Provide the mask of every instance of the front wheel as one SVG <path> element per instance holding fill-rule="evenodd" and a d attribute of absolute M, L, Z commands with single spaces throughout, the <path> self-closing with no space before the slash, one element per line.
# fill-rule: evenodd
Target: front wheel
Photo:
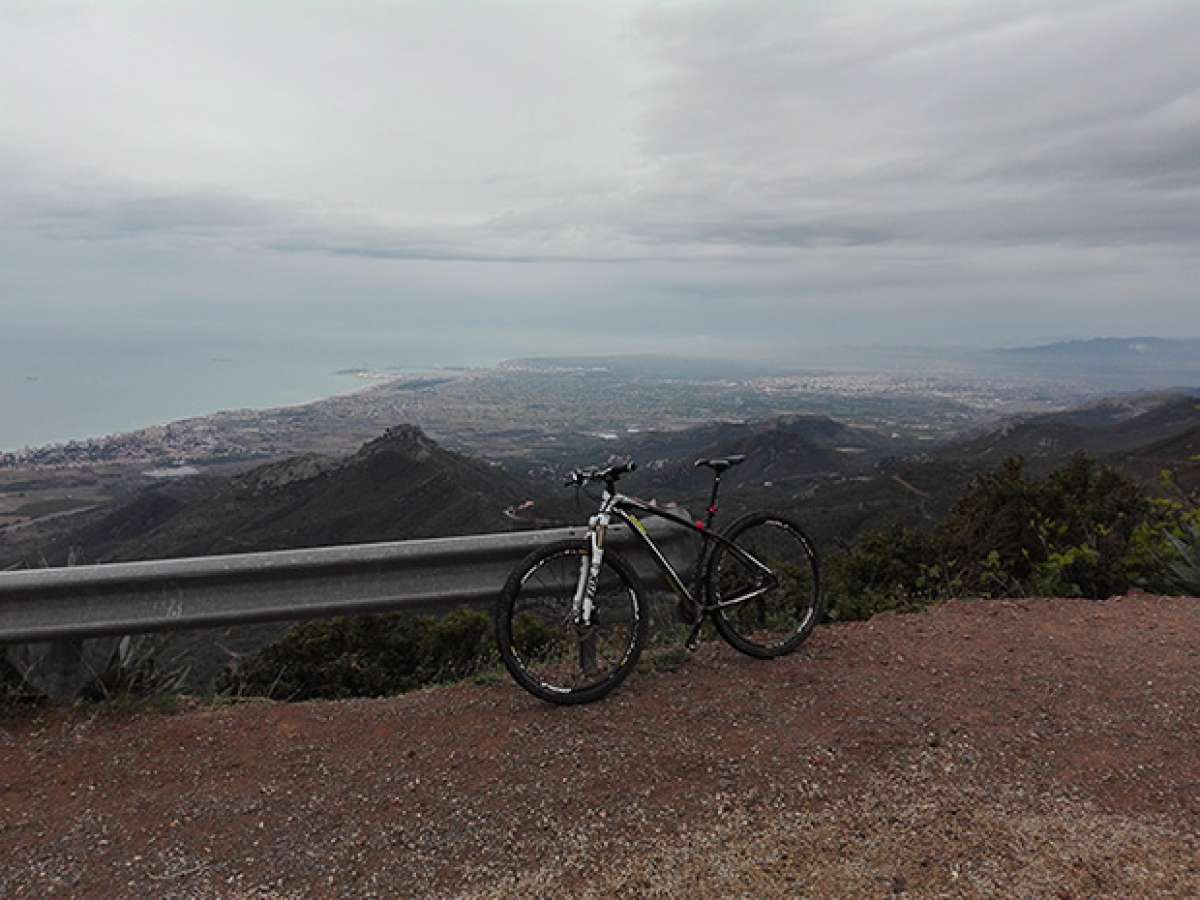
<path fill-rule="evenodd" d="M 578 704 L 600 699 L 617 687 L 636 666 L 646 637 L 647 619 L 643 599 L 645 595 L 634 569 L 612 550 L 605 550 L 590 624 L 580 624 L 574 605 L 577 586 L 592 561 L 589 542 L 570 540 L 551 544 L 530 554 L 511 574 L 499 598 L 495 614 L 496 635 L 502 660 L 513 678 L 529 692 L 546 701 L 561 704 Z"/>
<path fill-rule="evenodd" d="M 722 536 L 736 546 L 745 557 L 726 544 L 718 543 L 709 558 L 705 575 L 708 601 L 713 607 L 714 623 L 722 637 L 738 651 L 760 658 L 774 658 L 791 652 L 807 638 L 823 614 L 818 557 L 814 545 L 795 522 L 777 513 L 759 512 L 746 515 L 732 523 Z M 756 562 L 769 568 L 771 575 L 767 576 Z M 749 599 L 738 601 L 738 595 L 753 594 Z"/>

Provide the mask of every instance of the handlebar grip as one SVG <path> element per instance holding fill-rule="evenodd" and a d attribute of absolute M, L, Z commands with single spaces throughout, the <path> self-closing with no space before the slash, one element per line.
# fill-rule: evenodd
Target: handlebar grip
<path fill-rule="evenodd" d="M 620 476 L 633 471 L 637 468 L 636 463 L 631 461 L 599 469 L 576 469 L 572 470 L 563 486 L 579 486 L 591 481 L 611 481 Z"/>
<path fill-rule="evenodd" d="M 595 476 L 607 479 L 614 479 L 631 472 L 636 469 L 636 463 L 631 460 L 625 462 L 612 465 L 597 472 Z"/>

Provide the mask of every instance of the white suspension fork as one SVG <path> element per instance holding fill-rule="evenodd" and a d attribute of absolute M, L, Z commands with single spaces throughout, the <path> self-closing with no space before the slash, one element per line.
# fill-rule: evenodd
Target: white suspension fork
<path fill-rule="evenodd" d="M 607 511 L 603 511 L 589 519 L 588 535 L 590 544 L 590 559 L 581 559 L 578 580 L 572 607 L 573 620 L 579 627 L 588 627 L 591 623 L 595 596 L 597 591 L 604 550 L 604 544 L 610 517 Z"/>

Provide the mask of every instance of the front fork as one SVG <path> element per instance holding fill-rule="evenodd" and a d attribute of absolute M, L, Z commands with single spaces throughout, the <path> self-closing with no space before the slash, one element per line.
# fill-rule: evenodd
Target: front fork
<path fill-rule="evenodd" d="M 579 642 L 580 665 L 583 672 L 590 674 L 597 670 L 596 653 L 596 635 L 593 618 L 607 530 L 611 518 L 606 501 L 600 513 L 588 519 L 588 537 L 590 544 L 589 557 L 581 558 L 576 588 L 572 606 L 572 616 Z"/>
<path fill-rule="evenodd" d="M 590 544 L 590 557 L 581 559 L 577 584 L 572 607 L 573 620 L 577 627 L 590 627 L 603 557 L 605 540 L 610 516 L 605 510 L 589 519 L 588 528 L 588 537 Z"/>

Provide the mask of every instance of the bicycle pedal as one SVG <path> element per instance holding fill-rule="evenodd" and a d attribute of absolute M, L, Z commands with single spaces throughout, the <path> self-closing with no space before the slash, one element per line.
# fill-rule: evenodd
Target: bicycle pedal
<path fill-rule="evenodd" d="M 698 648 L 700 641 L 700 635 L 703 624 L 702 616 L 693 626 L 686 641 L 685 646 L 688 651 L 694 651 Z"/>

